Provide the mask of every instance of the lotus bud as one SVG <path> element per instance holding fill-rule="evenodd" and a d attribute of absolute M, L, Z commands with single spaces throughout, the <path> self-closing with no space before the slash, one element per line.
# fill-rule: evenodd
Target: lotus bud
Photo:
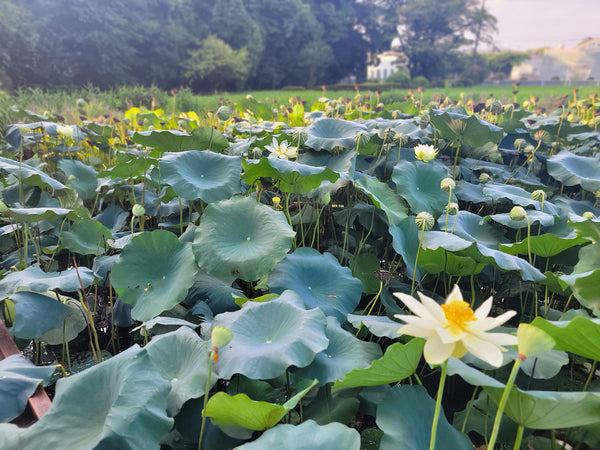
<path fill-rule="evenodd" d="M 213 349 L 219 349 L 227 345 L 233 338 L 233 334 L 230 330 L 225 327 L 221 326 L 215 326 L 212 330 L 211 334 L 211 338 L 212 344 Z"/>
<path fill-rule="evenodd" d="M 356 135 L 354 139 L 357 146 L 365 145 L 369 142 L 371 137 L 368 131 L 362 130 L 356 134 Z"/>
<path fill-rule="evenodd" d="M 493 179 L 488 173 L 482 172 L 479 177 L 479 181 L 481 184 L 485 184 L 489 182 L 493 182 Z"/>
<path fill-rule="evenodd" d="M 534 135 L 534 139 L 539 142 L 541 141 L 541 142 L 545 144 L 549 144 L 551 141 L 551 134 L 544 130 L 538 130 Z"/>
<path fill-rule="evenodd" d="M 308 137 L 308 133 L 305 128 L 297 128 L 293 130 L 292 136 L 294 141 L 298 143 L 298 145 L 302 145 L 307 141 Z"/>
<path fill-rule="evenodd" d="M 514 144 L 514 146 L 518 149 L 519 149 L 527 144 L 527 142 L 526 140 L 522 138 L 517 138 L 519 139 L 515 139 Z"/>
<path fill-rule="evenodd" d="M 543 330 L 533 325 L 521 323 L 518 327 L 517 333 L 518 345 L 518 355 L 519 359 L 524 360 L 527 358 L 533 357 L 552 350 L 555 344 L 555 340 Z"/>
<path fill-rule="evenodd" d="M 134 206 L 133 204 L 132 211 L 133 215 L 137 217 L 143 216 L 145 213 L 146 212 L 144 207 L 143 206 L 139 204 L 135 204 Z"/>
<path fill-rule="evenodd" d="M 419 125 L 421 129 L 425 129 L 430 124 L 431 120 L 429 114 L 422 114 L 420 118 Z"/>
<path fill-rule="evenodd" d="M 441 189 L 447 192 L 451 190 L 455 189 L 456 185 L 455 181 L 451 178 L 447 177 L 447 178 L 442 179 L 440 185 Z"/>
<path fill-rule="evenodd" d="M 511 209 L 510 214 L 510 218 L 515 221 L 519 221 L 524 220 L 527 216 L 526 210 L 522 207 L 520 206 L 516 206 Z"/>
<path fill-rule="evenodd" d="M 227 106 L 223 105 L 218 108 L 216 112 L 217 117 L 221 120 L 224 121 L 228 120 L 231 116 L 232 112 L 230 108 Z"/>
<path fill-rule="evenodd" d="M 534 151 L 535 149 L 536 148 L 532 145 L 528 145 L 523 149 L 524 153 L 530 153 Z"/>
<path fill-rule="evenodd" d="M 428 231 L 432 229 L 435 223 L 435 219 L 430 213 L 426 212 L 421 212 L 415 217 L 415 222 L 418 228 L 424 231 Z"/>
<path fill-rule="evenodd" d="M 531 196 L 532 200 L 539 201 L 544 201 L 547 197 L 547 196 L 546 192 L 540 189 L 541 190 L 536 190 L 532 192 Z"/>
<path fill-rule="evenodd" d="M 583 218 L 588 219 L 594 219 L 595 217 L 594 213 L 590 211 L 587 211 L 582 214 L 582 216 Z"/>
<path fill-rule="evenodd" d="M 67 137 L 71 137 L 74 133 L 73 127 L 69 126 L 57 125 L 56 128 L 57 133 L 62 136 Z"/>
<path fill-rule="evenodd" d="M 459 207 L 457 203 L 453 202 L 450 202 L 445 208 L 448 215 L 457 215 L 459 210 Z"/>

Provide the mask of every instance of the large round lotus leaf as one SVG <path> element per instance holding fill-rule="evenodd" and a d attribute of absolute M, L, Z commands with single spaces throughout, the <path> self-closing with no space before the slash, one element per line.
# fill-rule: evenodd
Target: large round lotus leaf
<path fill-rule="evenodd" d="M 62 345 L 65 341 L 69 342 L 76 338 L 87 326 L 87 320 L 84 312 L 79 302 L 69 298 L 64 305 L 68 307 L 68 312 L 58 327 L 51 330 L 42 335 L 39 339 L 43 342 L 52 345 Z"/>
<path fill-rule="evenodd" d="M 371 197 L 374 205 L 385 212 L 390 223 L 397 224 L 407 217 L 407 209 L 403 200 L 387 184 L 380 182 L 377 178 L 366 176 L 356 182 L 356 186 Z"/>
<path fill-rule="evenodd" d="M 327 348 L 328 340 L 325 333 L 326 319 L 319 309 L 306 310 L 281 298 L 264 303 L 247 302 L 241 310 L 219 314 L 214 318 L 213 326 L 224 326 L 232 332 L 233 338 L 227 346 L 219 350 L 220 359 L 214 366 L 220 378 L 227 379 L 238 373 L 254 379 L 269 379 L 281 376 L 289 366 L 305 367 L 312 362 L 316 354 Z M 293 297 L 294 293 L 289 292 L 285 297 Z M 299 300 L 292 298 L 293 302 Z"/>
<path fill-rule="evenodd" d="M 224 312 L 235 311 L 239 309 L 235 302 L 235 297 L 245 297 L 243 293 L 238 289 L 231 287 L 231 281 L 228 282 L 199 270 L 195 277 L 194 283 L 187 296 L 184 302 L 189 305 L 194 305 L 200 302 L 205 302 L 208 306 L 214 315 Z"/>
<path fill-rule="evenodd" d="M 151 232 L 146 232 L 134 237 L 129 244 L 125 246 L 117 262 L 112 266 L 111 279 L 113 286 L 123 301 L 133 306 L 131 313 L 133 318 L 140 321 L 150 320 L 164 311 L 172 308 L 186 297 L 188 289 L 192 286 L 197 269 L 190 244 L 182 244 L 173 233 L 163 230 L 156 230 Z"/>
<path fill-rule="evenodd" d="M 486 183 L 482 190 L 483 196 L 492 198 L 493 200 L 506 199 L 512 203 L 523 207 L 532 206 L 537 210 L 541 211 L 542 209 L 541 201 L 533 200 L 530 193 L 524 189 L 518 186 L 504 184 Z M 545 201 L 543 207 L 543 212 L 553 215 L 560 215 L 560 209 L 555 205 L 549 202 Z"/>
<path fill-rule="evenodd" d="M 321 185 L 325 181 L 335 182 L 341 176 L 327 167 L 317 167 L 277 158 L 270 158 L 264 157 L 257 161 L 245 161 L 242 163 L 244 170 L 242 178 L 247 184 L 252 184 L 261 178 L 271 178 L 275 181 L 278 181 L 278 186 L 281 191 L 305 194 Z"/>
<path fill-rule="evenodd" d="M 355 138 L 358 132 L 368 130 L 365 126 L 352 121 L 333 118 L 324 118 L 319 120 L 314 121 L 306 130 L 308 134 L 308 138 L 305 145 L 317 151 L 324 150 L 331 151 L 334 147 L 351 148 L 355 146 Z"/>
<path fill-rule="evenodd" d="M 176 153 L 167 153 L 160 159 L 161 181 L 172 186 L 177 195 L 187 200 L 193 200 L 199 198 L 208 203 L 227 199 L 240 191 L 241 158 L 219 154 L 208 151 L 192 151 Z"/>
<path fill-rule="evenodd" d="M 132 139 L 134 142 L 142 145 L 155 148 L 161 151 L 178 152 L 189 150 L 210 150 L 220 152 L 229 146 L 229 141 L 220 133 L 213 128 L 205 127 L 199 127 L 193 130 L 191 134 L 175 130 L 157 130 L 138 132 L 133 134 Z"/>
<path fill-rule="evenodd" d="M 92 167 L 77 160 L 72 160 L 62 159 L 58 164 L 58 168 L 66 174 L 68 178 L 68 184 L 76 190 L 80 197 L 85 200 L 94 198 L 96 195 L 96 189 L 98 184 L 97 171 Z"/>
<path fill-rule="evenodd" d="M 22 291 L 10 295 L 15 304 L 16 315 L 11 332 L 15 337 L 26 339 L 38 338 L 49 331 L 63 326 L 64 321 L 69 313 L 69 308 L 65 305 L 57 300 L 44 295 L 32 292 Z"/>
<path fill-rule="evenodd" d="M 431 433 L 431 424 L 434 416 L 435 402 L 428 394 L 424 387 L 403 385 L 391 388 L 385 400 L 377 405 L 377 411 L 376 422 L 378 426 L 384 433 L 380 446 L 380 450 L 404 450 L 425 449 L 429 448 Z M 439 419 L 435 449 L 471 450 L 473 446 L 468 437 L 450 425 L 442 412 Z"/>
<path fill-rule="evenodd" d="M 298 155 L 298 162 L 304 164 L 317 167 L 327 167 L 336 172 L 343 173 L 348 172 L 348 171 L 352 165 L 352 159 L 356 156 L 356 152 L 351 150 L 341 154 L 317 152 L 309 149 L 308 150 Z"/>
<path fill-rule="evenodd" d="M 254 281 L 269 273 L 272 269 L 287 253 L 291 247 L 295 233 L 289 225 L 283 213 L 258 203 L 254 199 L 246 197 L 235 197 L 231 199 L 211 204 L 207 207 L 195 232 L 193 250 L 199 266 L 207 272 L 221 278 L 233 276 L 248 281 Z"/>
<path fill-rule="evenodd" d="M 49 290 L 58 289 L 67 292 L 74 292 L 82 286 L 86 288 L 91 285 L 94 280 L 94 275 L 92 271 L 85 267 L 81 267 L 60 272 L 43 272 L 38 264 L 35 264 L 22 271 L 9 273 L 0 283 L 0 292 L 3 295 L 8 295 L 14 292 L 20 287 L 26 287 L 30 290 L 36 292 L 44 292 Z"/>
<path fill-rule="evenodd" d="M 205 392 L 206 384 L 209 373 L 209 365 L 210 351 L 209 342 L 203 340 L 190 328 L 183 326 L 176 331 L 153 338 L 151 342 L 145 348 L 152 361 L 159 371 L 162 377 L 171 382 L 171 389 L 167 401 L 167 411 L 172 418 L 176 415 L 187 400 L 201 397 Z M 211 378 L 211 388 L 218 378 L 214 374 Z"/>
<path fill-rule="evenodd" d="M 509 242 L 504 236 L 503 231 L 489 223 L 483 221 L 482 217 L 467 211 L 459 211 L 457 215 L 453 215 L 448 216 L 444 213 L 438 220 L 438 224 L 441 230 L 445 230 L 465 239 L 482 244 L 486 246 L 495 248 L 500 243 Z"/>
<path fill-rule="evenodd" d="M 460 140 L 463 143 L 474 148 L 481 147 L 489 142 L 497 144 L 503 139 L 504 133 L 502 129 L 473 115 L 467 115 L 438 110 L 431 116 L 431 122 L 442 138 L 452 141 Z"/>
<path fill-rule="evenodd" d="M 440 181 L 448 176 L 448 170 L 446 166 L 439 161 L 435 160 L 426 163 L 421 161 L 410 162 L 406 161 L 400 161 L 394 168 L 392 176 L 392 180 L 396 185 L 396 190 L 408 203 L 412 211 L 416 214 L 425 211 L 435 216 L 439 216 L 448 202 L 448 194 L 440 188 Z M 451 201 L 455 202 L 457 201 L 453 193 Z"/>
<path fill-rule="evenodd" d="M 82 255 L 104 255 L 107 241 L 113 238 L 112 234 L 109 229 L 99 222 L 94 220 L 84 220 L 73 223 L 68 231 L 63 231 L 60 235 L 60 241 L 64 247 L 74 253 L 78 253 Z"/>
<path fill-rule="evenodd" d="M 549 174 L 566 186 L 581 185 L 583 189 L 594 192 L 600 189 L 600 159 L 591 157 L 586 157 L 573 154 L 569 151 L 565 150 L 556 155 L 550 157 L 547 161 L 547 169 Z"/>
<path fill-rule="evenodd" d="M 171 384 L 159 375 L 147 353 L 136 346 L 84 371 L 57 381 L 56 393 L 49 411 L 20 437 L 20 449 L 59 448 L 86 449 L 99 448 L 112 448 L 159 449 L 159 440 L 173 427 L 173 420 L 166 415 L 166 404 Z"/>
<path fill-rule="evenodd" d="M 11 355 L 0 361 L 0 392 L 0 404 L 3 406 L 0 409 L 0 422 L 8 422 L 21 414 L 24 410 L 27 404 L 28 399 L 35 391 L 40 384 L 49 382 L 51 376 L 55 370 L 56 366 L 48 366 L 36 367 L 21 354 Z"/>
<path fill-rule="evenodd" d="M 279 449 L 293 450 L 308 449 L 333 449 L 356 450 L 360 450 L 360 434 L 354 429 L 338 423 L 331 423 L 321 426 L 311 420 L 309 420 L 296 426 L 283 424 L 266 431 L 260 438 L 255 441 L 236 447 L 240 450 L 248 450 Z"/>
<path fill-rule="evenodd" d="M 86 217 L 80 214 L 80 210 L 75 211 L 70 209 L 54 207 L 36 207 L 32 208 L 16 207 L 12 207 L 5 211 L 6 216 L 10 217 L 17 222 L 24 222 L 29 223 L 38 222 L 46 220 L 52 220 L 64 217 L 71 220 L 80 220 Z"/>
<path fill-rule="evenodd" d="M 362 369 L 368 367 L 373 360 L 381 357 L 381 350 L 378 344 L 359 340 L 351 333 L 342 329 L 338 320 L 334 317 L 327 317 L 327 324 L 326 335 L 329 340 L 329 344 L 326 350 L 316 355 L 315 359 L 309 366 L 296 370 L 296 374 L 303 378 L 310 379 L 318 379 L 320 385 L 342 379 L 349 371 L 356 369 Z"/>
<path fill-rule="evenodd" d="M 269 274 L 268 285 L 271 292 L 280 293 L 287 289 L 294 290 L 302 299 L 308 308 L 319 308 L 328 316 L 333 316 L 344 322 L 347 314 L 353 312 L 360 301 L 362 292 L 362 285 L 361 281 L 353 277 L 350 268 L 341 266 L 335 257 L 329 253 L 322 254 L 310 247 L 302 247 L 285 257 Z"/>
<path fill-rule="evenodd" d="M 25 163 L 20 164 L 19 161 L 12 160 L 7 158 L 0 157 L 0 170 L 3 170 L 21 179 L 24 183 L 28 185 L 48 188 L 58 193 L 62 193 L 68 190 L 68 187 L 41 171 Z"/>

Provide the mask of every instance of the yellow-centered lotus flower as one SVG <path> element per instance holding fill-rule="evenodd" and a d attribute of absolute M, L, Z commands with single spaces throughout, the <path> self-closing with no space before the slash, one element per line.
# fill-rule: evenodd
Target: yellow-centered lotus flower
<path fill-rule="evenodd" d="M 297 149 L 294 147 L 289 147 L 287 140 L 282 141 L 280 145 L 274 137 L 271 145 L 266 145 L 265 149 L 269 151 L 270 153 L 269 157 L 276 157 L 282 159 L 286 159 L 295 158 L 297 155 Z"/>
<path fill-rule="evenodd" d="M 415 315 L 396 315 L 395 317 L 407 323 L 399 329 L 399 333 L 427 339 L 424 349 L 424 356 L 426 361 L 431 364 L 441 364 L 451 356 L 459 359 L 468 352 L 495 367 L 499 367 L 503 360 L 502 353 L 505 345 L 517 345 L 517 337 L 506 333 L 488 333 L 488 331 L 501 325 L 515 315 L 516 311 L 509 311 L 495 318 L 488 317 L 493 301 L 492 297 L 488 298 L 479 308 L 474 311 L 470 308 L 469 303 L 465 302 L 456 284 L 444 303 L 440 305 L 433 299 L 419 293 L 421 303 L 408 295 L 401 293 L 394 293 Z"/>
<path fill-rule="evenodd" d="M 74 134 L 74 130 L 73 127 L 65 125 L 57 125 L 56 128 L 57 133 L 62 136 L 66 137 L 70 137 Z"/>
<path fill-rule="evenodd" d="M 415 158 L 416 158 L 424 162 L 428 162 L 434 159 L 438 152 L 432 145 L 424 144 L 419 144 L 414 148 L 415 154 Z"/>

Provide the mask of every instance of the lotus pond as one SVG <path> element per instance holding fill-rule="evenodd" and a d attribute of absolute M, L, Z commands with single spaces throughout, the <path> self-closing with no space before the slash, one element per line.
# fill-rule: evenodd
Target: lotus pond
<path fill-rule="evenodd" d="M 487 444 L 499 448 L 600 448 L 600 319 L 600 137 L 597 96 L 579 99 L 575 93 L 554 111 L 540 113 L 533 98 L 525 107 L 492 99 L 476 105 L 437 96 L 427 104 L 418 95 L 383 106 L 358 93 L 354 99 L 321 99 L 309 106 L 294 98 L 286 108 L 276 108 L 250 97 L 212 112 L 173 113 L 131 107 L 120 121 L 111 116 L 71 125 L 15 107 L 14 121 L 3 138 L 0 171 L 2 183 L 0 317 L 23 353 L 0 360 L 0 440 L 2 448 L 267 449 L 470 449 Z M 52 406 L 41 419 L 25 429 L 10 423 L 24 412 L 28 398 L 42 383 L 52 396 Z"/>

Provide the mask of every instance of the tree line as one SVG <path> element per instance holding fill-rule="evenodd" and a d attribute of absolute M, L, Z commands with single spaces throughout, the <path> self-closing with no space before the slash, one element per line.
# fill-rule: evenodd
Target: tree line
<path fill-rule="evenodd" d="M 467 70 L 469 64 L 481 64 L 482 58 L 466 59 L 464 48 L 474 44 L 473 58 L 476 58 L 477 46 L 494 28 L 495 21 L 479 0 L 101 0 L 0 0 L 0 88 L 17 88 L 23 86 L 56 86 L 92 84 L 102 88 L 120 84 L 154 84 L 166 89 L 187 85 L 198 91 L 253 89 L 276 89 L 285 86 L 311 86 L 334 83 L 351 74 L 363 79 L 369 56 L 388 49 L 393 40 L 407 56 L 412 77 L 422 75 L 434 80 Z"/>

